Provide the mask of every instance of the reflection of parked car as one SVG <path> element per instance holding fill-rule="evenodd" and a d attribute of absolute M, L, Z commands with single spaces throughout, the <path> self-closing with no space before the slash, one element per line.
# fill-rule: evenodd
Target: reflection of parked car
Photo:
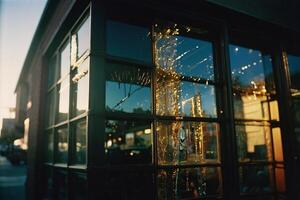
<path fill-rule="evenodd" d="M 27 160 L 27 153 L 26 151 L 19 148 L 15 148 L 11 153 L 7 155 L 7 159 L 14 165 L 26 164 Z"/>

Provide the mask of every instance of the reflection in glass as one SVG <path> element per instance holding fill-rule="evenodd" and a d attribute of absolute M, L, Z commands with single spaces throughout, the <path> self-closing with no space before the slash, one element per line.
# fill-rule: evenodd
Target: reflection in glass
<path fill-rule="evenodd" d="M 56 130 L 57 138 L 57 142 L 56 151 L 57 151 L 55 156 L 56 160 L 55 158 L 56 163 L 67 163 L 68 155 L 68 128 L 60 128 Z"/>
<path fill-rule="evenodd" d="M 257 193 L 262 193 L 271 192 L 273 187 L 273 182 L 272 167 L 270 166 L 243 166 L 245 167 L 240 167 L 240 192 L 243 193 L 252 193 L 250 194 Z"/>
<path fill-rule="evenodd" d="M 274 155 L 275 161 L 283 161 L 283 149 L 282 144 L 281 133 L 280 128 L 274 128 L 272 129 L 273 141 Z"/>
<path fill-rule="evenodd" d="M 265 160 L 272 160 L 272 150 L 271 143 L 270 128 L 269 126 L 255 125 L 236 125 L 236 136 L 238 151 L 238 156 L 239 160 L 245 162 L 243 161 Z"/>
<path fill-rule="evenodd" d="M 64 78 L 64 76 L 68 74 L 70 71 L 70 45 L 68 41 L 66 45 L 61 52 L 60 61 L 60 73 L 58 78 Z"/>
<path fill-rule="evenodd" d="M 77 60 L 79 58 L 86 52 L 86 50 L 90 49 L 90 17 L 88 17 L 78 30 L 77 33 L 72 36 L 72 62 L 73 60 L 73 53 L 76 53 L 75 59 Z M 76 43 L 73 43 L 74 38 L 76 38 Z"/>
<path fill-rule="evenodd" d="M 275 172 L 276 182 L 277 191 L 281 192 L 285 192 L 286 187 L 285 186 L 285 173 L 284 168 L 275 168 Z"/>
<path fill-rule="evenodd" d="M 88 73 L 89 69 L 89 59 L 86 59 L 79 67 L 75 69 L 76 73 L 73 77 L 72 80 L 74 84 L 74 92 L 73 101 L 76 110 L 74 114 L 77 115 L 81 114 L 87 111 L 88 106 L 89 94 L 89 77 Z"/>
<path fill-rule="evenodd" d="M 133 113 L 138 113 L 151 114 L 151 91 L 150 87 L 151 79 L 151 71 L 140 67 L 133 67 L 124 65 L 112 64 L 107 66 L 106 79 L 106 111 L 113 111 Z"/>
<path fill-rule="evenodd" d="M 234 45 L 230 45 L 230 50 L 231 68 L 233 87 L 234 104 L 235 118 L 246 119 L 264 119 L 268 120 L 270 117 L 270 113 L 269 109 L 273 109 L 275 113 L 277 108 L 269 105 L 275 92 L 275 86 L 273 77 L 272 64 L 272 60 L 270 55 L 263 54 L 261 51 L 242 47 Z"/>
<path fill-rule="evenodd" d="M 57 65 L 56 64 L 56 56 L 54 56 L 50 59 L 48 67 L 48 88 L 49 88 L 54 84 L 55 80 L 55 74 Z"/>
<path fill-rule="evenodd" d="M 222 192 L 220 168 L 204 167 L 202 168 L 186 168 L 182 169 L 160 170 L 158 172 L 157 179 L 158 187 L 157 185 L 158 193 L 158 199 L 197 199 L 202 197 L 206 197 L 208 195 L 221 194 Z"/>
<path fill-rule="evenodd" d="M 53 135 L 51 131 L 47 131 L 46 134 L 47 139 L 46 144 L 47 148 L 46 153 L 46 162 L 52 163 L 51 162 L 53 161 L 54 145 L 54 140 Z"/>
<path fill-rule="evenodd" d="M 105 151 L 109 163 L 114 164 L 124 164 L 151 163 L 152 154 L 151 150 L 152 146 L 152 136 L 151 123 L 143 121 L 123 121 L 108 120 L 106 123 L 105 134 L 106 132 Z"/>
<path fill-rule="evenodd" d="M 115 21 L 108 20 L 106 29 L 107 47 L 107 53 L 110 55 L 132 59 L 152 64 L 152 55 L 151 57 L 152 52 L 150 36 L 150 32 L 148 28 L 143 27 L 139 26 L 131 25 Z"/>
<path fill-rule="evenodd" d="M 53 90 L 49 93 L 48 92 L 47 100 L 46 111 L 47 109 L 46 116 L 46 127 L 52 126 L 54 123 L 55 111 L 54 100 L 55 102 L 55 92 L 56 90 L 55 89 Z"/>
<path fill-rule="evenodd" d="M 154 39 L 155 41 L 155 66 L 167 74 L 180 75 L 186 76 L 193 77 L 198 80 L 214 80 L 214 69 L 213 46 L 212 42 L 209 42 L 204 40 L 191 38 L 183 35 L 188 35 L 190 31 L 194 32 L 195 30 L 188 27 L 180 26 L 176 24 L 171 24 L 169 25 L 155 25 Z M 202 30 L 201 32 L 207 32 Z"/>
<path fill-rule="evenodd" d="M 76 124 L 75 141 L 75 150 L 76 152 L 75 159 L 74 163 L 77 164 L 85 164 L 86 162 L 87 145 L 87 141 L 86 125 L 86 121 L 83 121 Z"/>
<path fill-rule="evenodd" d="M 208 85 L 199 84 L 191 82 L 176 80 L 171 77 L 165 76 L 158 74 L 158 78 L 156 86 L 156 113 L 159 115 L 167 115 L 199 117 L 216 117 L 216 103 L 215 90 L 214 86 Z"/>
<path fill-rule="evenodd" d="M 69 78 L 67 77 L 66 79 L 61 82 L 58 86 L 59 95 L 58 98 L 58 107 L 57 122 L 61 122 L 66 120 L 68 119 L 69 107 Z"/>
<path fill-rule="evenodd" d="M 219 133 L 220 129 L 218 124 L 214 123 L 188 122 L 158 122 L 156 127 L 158 152 L 158 163 L 162 165 L 190 164 L 197 164 L 211 162 L 217 162 L 219 158 L 218 147 L 219 143 L 218 142 Z"/>
<path fill-rule="evenodd" d="M 295 94 L 297 92 L 299 96 L 300 86 L 300 56 L 288 55 L 288 63 L 290 75 L 291 82 L 291 86 L 292 90 L 291 92 Z"/>

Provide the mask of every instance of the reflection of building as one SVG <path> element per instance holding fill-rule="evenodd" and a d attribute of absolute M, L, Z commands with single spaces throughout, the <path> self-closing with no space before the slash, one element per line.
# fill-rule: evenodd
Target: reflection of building
<path fill-rule="evenodd" d="M 291 31 L 299 28 L 297 19 L 290 14 L 294 7 L 289 1 L 284 1 L 285 6 L 279 5 L 278 1 L 270 3 L 259 0 L 254 0 L 252 5 L 242 2 L 211 0 L 207 3 L 202 1 L 178 1 L 166 2 L 155 0 L 151 1 L 126 1 L 114 0 L 110 2 L 84 0 L 60 1 L 49 0 L 42 17 L 25 61 L 16 90 L 17 96 L 17 122 L 22 128 L 26 117 L 31 121 L 28 136 L 28 199 L 184 199 L 222 199 L 261 198 L 263 192 L 263 198 L 277 199 L 282 196 L 292 195 L 299 185 L 290 178 L 299 171 L 288 168 L 294 163 L 285 164 L 294 159 L 285 142 L 283 150 L 291 159 L 281 160 L 279 164 L 274 162 L 252 162 L 245 168 L 245 163 L 237 162 L 239 153 L 246 157 L 248 152 L 263 151 L 261 145 L 265 137 L 253 137 L 250 132 L 259 134 L 257 127 L 243 126 L 240 131 L 246 133 L 237 139 L 234 135 L 236 122 L 232 114 L 236 109 L 232 107 L 234 101 L 231 97 L 230 72 L 228 62 L 231 58 L 227 53 L 230 42 L 269 48 L 279 53 L 281 50 L 270 44 L 280 44 L 279 39 L 272 37 L 292 38 L 288 35 L 299 36 L 298 32 Z M 281 140 L 280 127 L 289 142 L 289 124 L 283 120 L 273 120 L 271 108 L 271 116 L 263 114 L 266 102 L 268 109 L 272 107 L 267 97 L 254 90 L 236 97 L 241 118 L 268 117 L 267 121 L 277 124 L 277 142 Z M 216 92 L 216 98 L 207 104 L 204 93 L 195 93 L 188 97 L 183 94 L 182 81 L 190 88 L 194 84 L 211 86 Z M 288 109 L 286 97 L 279 95 L 280 112 L 287 113 Z M 164 34 L 167 38 L 168 45 L 164 47 L 155 40 L 157 35 Z M 207 106 L 216 107 L 217 114 L 211 116 L 204 112 Z M 272 180 L 265 182 L 266 172 L 273 171 Z M 179 71 L 174 70 L 174 62 L 182 58 L 187 60 L 178 63 Z M 208 48 L 206 54 L 199 53 L 204 42 Z M 177 55 L 173 47 L 180 43 L 184 42 L 178 50 L 181 54 Z M 286 70 L 278 61 L 273 65 L 279 70 Z M 156 50 L 161 47 L 168 50 L 158 56 Z M 84 77 L 78 71 L 86 61 Z M 249 186 L 245 195 L 239 184 Z M 283 83 L 278 82 L 279 91 L 286 89 Z M 276 72 L 276 82 L 285 74 Z M 260 183 L 267 190 L 255 190 Z M 243 145 L 242 150 L 236 148 L 240 140 Z M 136 74 L 146 82 L 137 82 Z M 59 92 L 63 84 L 67 86 L 66 90 Z M 128 107 L 118 106 L 132 101 Z M 284 189 L 285 175 L 287 183 L 288 190 Z M 78 107 L 81 97 L 84 105 Z M 177 40 L 173 36 L 181 36 L 181 41 Z M 203 69 L 197 63 L 205 63 Z M 84 78 L 89 84 L 81 84 Z M 107 124 L 113 120 L 119 123 Z M 45 153 L 50 159 L 45 161 Z M 123 124 L 126 128 L 118 130 Z M 77 157 L 83 157 L 79 163 Z M 203 70 L 204 77 L 199 77 Z M 140 98 L 135 98 L 138 92 Z M 282 59 L 278 55 L 276 60 Z M 191 73 L 193 67 L 197 69 Z"/>

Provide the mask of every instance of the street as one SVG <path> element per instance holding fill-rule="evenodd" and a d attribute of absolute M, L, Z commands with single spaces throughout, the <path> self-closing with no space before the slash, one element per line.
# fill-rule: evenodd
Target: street
<path fill-rule="evenodd" d="M 22 165 L 18 166 L 14 166 L 5 158 L 7 157 L 0 156 L 0 199 L 3 200 L 21 200 L 25 199 L 25 191 L 26 171 L 26 166 Z"/>

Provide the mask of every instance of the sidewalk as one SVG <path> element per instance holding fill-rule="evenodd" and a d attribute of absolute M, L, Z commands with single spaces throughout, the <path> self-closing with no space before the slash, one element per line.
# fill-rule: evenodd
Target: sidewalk
<path fill-rule="evenodd" d="M 25 198 L 25 191 L 26 171 L 26 166 L 14 166 L 4 157 L 0 156 L 0 199 L 3 200 L 24 200 Z"/>

